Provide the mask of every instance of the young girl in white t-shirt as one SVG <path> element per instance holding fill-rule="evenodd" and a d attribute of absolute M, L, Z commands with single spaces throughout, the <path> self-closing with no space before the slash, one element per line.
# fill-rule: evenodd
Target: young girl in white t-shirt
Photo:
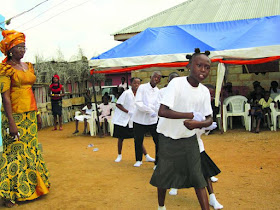
<path fill-rule="evenodd" d="M 212 123 L 212 110 L 210 100 L 210 94 L 208 88 L 200 83 L 209 75 L 211 62 L 208 56 L 210 52 L 201 53 L 197 48 L 192 56 L 188 55 L 190 74 L 188 77 L 178 77 L 173 79 L 168 85 L 166 89 L 165 94 L 160 102 L 159 116 L 161 117 L 158 122 L 157 131 L 159 134 L 159 140 L 158 163 L 150 182 L 154 186 L 158 188 L 158 199 L 159 209 L 165 209 L 164 203 L 165 201 L 166 189 L 173 188 L 177 189 L 194 187 L 200 204 L 201 208 L 205 210 L 209 210 L 208 198 L 205 188 L 207 184 L 203 176 L 201 165 L 200 154 L 195 129 L 210 126 Z"/>
<path fill-rule="evenodd" d="M 104 94 L 103 100 L 105 101 L 98 106 L 100 112 L 99 121 L 104 127 L 105 125 L 104 133 L 105 131 L 104 135 L 109 135 L 108 132 L 108 120 L 111 119 L 111 114 L 113 109 L 113 105 L 110 103 L 109 102 L 109 96 L 105 95 Z"/>

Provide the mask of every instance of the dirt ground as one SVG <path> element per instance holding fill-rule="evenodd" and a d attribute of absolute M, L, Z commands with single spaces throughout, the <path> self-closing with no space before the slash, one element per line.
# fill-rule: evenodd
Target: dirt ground
<path fill-rule="evenodd" d="M 16 209 L 38 209 L 42 210 L 57 209 L 136 209 L 157 210 L 157 197 L 156 188 L 150 185 L 149 181 L 153 172 L 153 163 L 144 162 L 140 168 L 132 167 L 135 162 L 133 139 L 124 140 L 123 159 L 120 163 L 113 162 L 117 156 L 117 139 L 109 137 L 101 138 L 85 136 L 80 133 L 76 136 L 72 134 L 75 124 L 72 122 L 64 125 L 64 131 L 51 131 L 52 127 L 39 131 L 39 141 L 43 146 L 43 155 L 51 174 L 50 180 L 52 184 L 49 194 L 34 201 L 20 203 Z M 279 209 L 280 195 L 280 132 L 264 131 L 258 134 L 251 133 L 241 129 L 234 129 L 222 134 L 216 132 L 208 136 L 203 136 L 205 147 L 208 154 L 220 168 L 222 173 L 218 175 L 219 181 L 213 184 L 215 193 L 218 200 L 226 209 Z M 177 196 L 166 195 L 166 206 L 168 210 L 185 209 L 200 209 L 195 193 L 193 189 L 184 189 L 179 191 Z M 146 137 L 144 143 L 150 155 L 154 157 L 154 145 L 151 137 Z M 92 148 L 88 148 L 88 144 L 95 144 Z M 97 152 L 92 149 L 99 148 Z M 79 128 L 82 130 L 82 123 Z"/>

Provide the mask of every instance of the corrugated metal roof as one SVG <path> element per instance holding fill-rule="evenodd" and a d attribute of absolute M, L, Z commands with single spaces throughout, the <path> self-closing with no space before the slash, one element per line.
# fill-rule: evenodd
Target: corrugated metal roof
<path fill-rule="evenodd" d="M 206 23 L 227 21 L 256 18 L 268 16 L 280 15 L 280 0 L 189 0 L 178 5 L 154 15 L 134 24 L 127 27 L 113 34 L 113 35 L 133 33 L 141 32 L 142 31 L 149 27 L 157 27 L 175 25 L 195 24 L 200 23 Z"/>

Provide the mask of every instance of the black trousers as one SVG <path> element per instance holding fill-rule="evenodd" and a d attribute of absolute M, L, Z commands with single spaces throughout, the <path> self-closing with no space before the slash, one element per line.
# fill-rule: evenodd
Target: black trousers
<path fill-rule="evenodd" d="M 142 147 L 145 133 L 148 131 L 149 131 L 153 138 L 153 140 L 155 144 L 155 155 L 156 153 L 155 161 L 155 165 L 157 164 L 157 160 L 158 144 L 158 133 L 156 132 L 157 124 L 148 125 L 144 125 L 140 124 L 134 122 L 133 125 L 134 137 L 135 153 L 136 161 L 142 161 L 143 151 Z"/>

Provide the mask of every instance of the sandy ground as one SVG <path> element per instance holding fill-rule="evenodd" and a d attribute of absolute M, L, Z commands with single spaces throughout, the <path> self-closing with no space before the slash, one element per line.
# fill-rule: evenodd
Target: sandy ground
<path fill-rule="evenodd" d="M 49 194 L 34 201 L 20 203 L 16 209 L 38 209 L 42 210 L 49 209 L 140 209 L 157 210 L 157 199 L 156 188 L 150 185 L 149 181 L 153 172 L 153 163 L 144 162 L 142 166 L 138 168 L 134 167 L 134 146 L 133 139 L 124 140 L 123 159 L 119 164 L 114 162 L 117 155 L 117 139 L 109 137 L 101 138 L 85 136 L 80 133 L 76 136 L 72 135 L 75 126 L 72 122 L 64 125 L 64 131 L 52 131 L 50 127 L 39 131 L 39 141 L 43 146 L 43 154 L 51 175 L 51 189 Z M 224 209 L 279 209 L 280 195 L 280 132 L 263 131 L 259 134 L 247 132 L 242 129 L 235 129 L 221 135 L 219 132 L 203 137 L 206 150 L 209 155 L 221 169 L 222 173 L 218 175 L 219 181 L 214 184 L 214 191 L 219 202 L 224 205 Z M 195 193 L 193 189 L 184 189 L 179 191 L 177 196 L 166 195 L 166 206 L 168 210 L 185 209 L 200 209 Z M 144 143 L 150 155 L 154 157 L 154 145 L 151 138 L 147 136 Z M 92 148 L 87 148 L 88 144 L 95 144 Z M 94 152 L 93 148 L 98 148 L 99 150 Z M 82 130 L 82 123 L 79 128 Z"/>

